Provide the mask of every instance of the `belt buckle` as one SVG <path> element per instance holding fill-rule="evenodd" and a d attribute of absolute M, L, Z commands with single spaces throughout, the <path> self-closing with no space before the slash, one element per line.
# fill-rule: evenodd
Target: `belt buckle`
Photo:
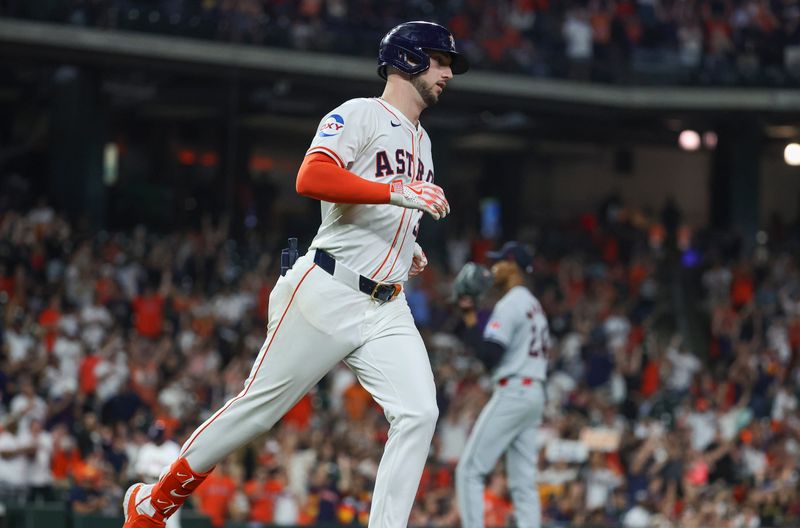
<path fill-rule="evenodd" d="M 398 296 L 402 289 L 401 284 L 388 284 L 377 282 L 370 295 L 371 298 L 384 302 L 389 302 Z M 393 288 L 393 290 L 388 298 L 384 299 L 378 296 L 378 289 L 382 286 L 389 286 Z"/>

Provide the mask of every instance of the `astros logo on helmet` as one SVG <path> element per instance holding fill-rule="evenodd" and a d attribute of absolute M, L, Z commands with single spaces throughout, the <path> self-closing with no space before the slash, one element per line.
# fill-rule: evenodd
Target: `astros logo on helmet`
<path fill-rule="evenodd" d="M 468 70 L 469 65 L 465 56 L 457 52 L 454 37 L 445 27 L 431 22 L 419 21 L 413 21 L 400 24 L 388 32 L 380 42 L 378 60 L 378 73 L 383 79 L 387 79 L 387 67 L 391 66 L 409 75 L 415 75 L 426 71 L 430 66 L 430 59 L 426 51 L 433 50 L 447 53 L 453 58 L 451 67 L 453 74 L 462 74 Z"/>

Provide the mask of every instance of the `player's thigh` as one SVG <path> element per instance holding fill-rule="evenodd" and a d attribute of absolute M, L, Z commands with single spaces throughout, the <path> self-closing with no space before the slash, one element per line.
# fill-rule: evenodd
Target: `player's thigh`
<path fill-rule="evenodd" d="M 311 262 L 306 255 L 299 259 L 294 268 L 277 282 L 270 297 L 269 318 L 267 335 L 252 368 L 248 383 L 254 378 L 257 383 L 253 390 L 284 392 L 287 386 L 297 386 L 291 393 L 304 392 L 306 386 L 313 385 L 326 373 L 360 344 L 362 318 L 358 317 L 357 309 L 365 296 L 346 287 Z"/>
<path fill-rule="evenodd" d="M 506 454 L 506 466 L 510 484 L 513 484 L 515 480 L 528 480 L 529 475 L 535 475 L 538 453 L 537 436 L 538 430 L 538 426 L 528 426 L 522 430 L 512 442 L 508 448 Z"/>
<path fill-rule="evenodd" d="M 519 399 L 522 417 L 520 430 L 507 450 L 506 461 L 510 483 L 518 479 L 528 481 L 535 473 L 538 456 L 538 441 L 537 437 L 542 417 L 545 400 L 544 395 L 544 389 L 540 383 L 530 387 L 524 388 L 521 392 L 529 394 Z"/>
<path fill-rule="evenodd" d="M 277 281 L 269 297 L 267 337 L 268 342 L 271 338 L 272 334 L 280 328 L 285 335 L 285 327 L 300 325 L 313 328 L 316 334 L 327 335 L 333 341 L 345 341 L 351 344 L 350 351 L 360 345 L 365 310 L 371 304 L 369 297 L 345 285 L 314 264 L 310 254 L 306 254 L 299 259 L 291 270 Z M 306 338 L 305 328 L 293 329 L 289 338 L 298 343 Z"/>
<path fill-rule="evenodd" d="M 519 407 L 515 401 L 502 391 L 496 390 L 489 401 L 482 410 L 472 430 L 459 465 L 462 470 L 476 471 L 482 474 L 486 474 L 490 472 L 502 455 L 518 435 L 521 427 Z"/>
<path fill-rule="evenodd" d="M 365 322 L 365 314 L 374 302 L 369 296 L 344 284 L 313 263 L 307 254 L 297 262 L 310 267 L 303 275 L 307 284 L 291 299 L 292 295 L 288 295 L 302 315 L 304 320 L 318 332 L 327 335 L 336 340 L 345 335 L 353 344 L 352 350 L 363 342 L 363 326 Z M 299 273 L 291 278 L 290 284 L 298 279 Z M 302 340 L 302 334 L 297 334 L 297 338 Z M 287 298 L 285 292 L 282 298 Z M 275 314 L 271 314 L 271 321 Z"/>
<path fill-rule="evenodd" d="M 438 414 L 435 385 L 429 359 L 423 342 L 416 328 L 412 326 L 404 328 L 398 328 L 394 334 L 372 337 L 348 356 L 344 361 L 354 372 L 363 386 L 383 409 L 390 420 L 397 415 L 409 414 L 430 416 Z"/>
<path fill-rule="evenodd" d="M 306 318 L 300 309 L 290 306 L 283 315 L 281 321 L 268 334 L 251 369 L 246 385 L 251 386 L 249 392 L 283 394 L 290 393 L 295 397 L 300 397 L 358 345 L 357 332 L 344 332 L 334 335 L 321 331 Z"/>

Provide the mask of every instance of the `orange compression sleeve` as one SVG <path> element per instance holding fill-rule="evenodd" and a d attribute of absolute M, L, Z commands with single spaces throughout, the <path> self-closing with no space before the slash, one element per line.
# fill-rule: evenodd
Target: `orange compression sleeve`
<path fill-rule="evenodd" d="M 390 195 L 390 184 L 368 181 L 339 166 L 330 156 L 320 153 L 313 153 L 306 156 L 297 174 L 296 187 L 298 194 L 320 200 L 336 203 L 359 204 L 382 204 L 389 203 Z"/>

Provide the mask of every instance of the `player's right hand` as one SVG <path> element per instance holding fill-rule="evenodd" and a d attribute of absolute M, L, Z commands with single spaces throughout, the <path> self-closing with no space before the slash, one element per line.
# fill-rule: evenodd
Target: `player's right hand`
<path fill-rule="evenodd" d="M 405 185 L 401 180 L 395 180 L 390 185 L 390 203 L 397 206 L 408 208 L 421 210 L 430 214 L 434 219 L 438 220 L 444 218 L 450 211 L 449 203 L 445 197 L 444 192 L 439 186 L 425 181 L 414 181 Z"/>

